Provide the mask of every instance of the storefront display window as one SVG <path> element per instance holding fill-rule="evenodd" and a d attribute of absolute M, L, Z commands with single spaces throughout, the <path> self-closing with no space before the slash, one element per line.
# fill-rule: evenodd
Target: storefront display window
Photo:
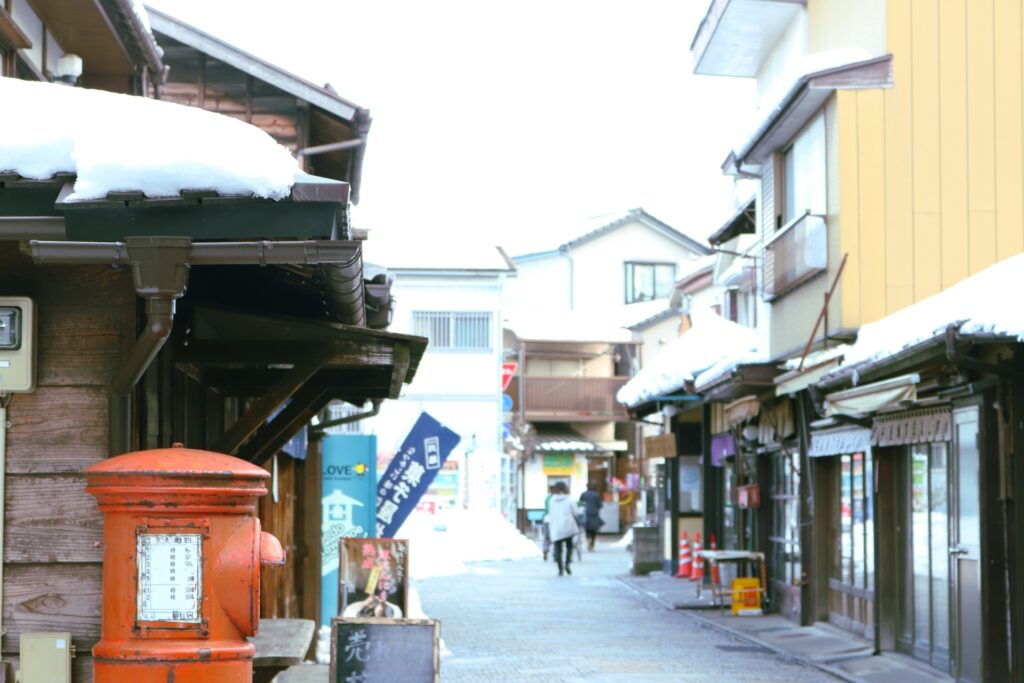
<path fill-rule="evenodd" d="M 775 485 L 772 497 L 774 508 L 774 529 L 770 539 L 772 547 L 773 576 L 789 585 L 793 585 L 801 579 L 800 539 L 799 534 L 799 492 L 800 478 L 798 453 L 781 452 L 774 457 Z"/>
<path fill-rule="evenodd" d="M 874 559 L 873 548 L 872 499 L 873 493 L 871 460 L 861 453 L 840 456 L 839 499 L 839 513 L 841 538 L 832 577 L 845 584 L 867 590 L 873 590 L 873 569 Z"/>
<path fill-rule="evenodd" d="M 945 666 L 949 655 L 949 563 L 948 448 L 946 443 L 916 444 L 909 447 L 909 511 L 909 526 L 911 537 L 908 544 L 908 565 L 907 578 L 910 582 L 906 593 L 912 598 L 901 624 L 901 649 L 941 668 Z"/>

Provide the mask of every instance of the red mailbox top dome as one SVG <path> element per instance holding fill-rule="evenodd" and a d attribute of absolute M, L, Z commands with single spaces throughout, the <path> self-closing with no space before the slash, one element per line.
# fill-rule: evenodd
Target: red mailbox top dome
<path fill-rule="evenodd" d="M 246 461 L 224 454 L 185 448 L 176 443 L 173 448 L 142 451 L 117 456 L 91 466 L 85 470 L 88 492 L 96 498 L 102 510 L 107 506 L 185 511 L 203 509 L 245 514 L 251 514 L 257 498 L 267 493 L 265 480 L 271 477 L 267 471 Z"/>
<path fill-rule="evenodd" d="M 184 476 L 210 478 L 222 477 L 229 478 L 267 479 L 271 476 L 266 470 L 251 463 L 229 455 L 207 451 L 185 448 L 176 443 L 172 448 L 156 449 L 129 453 L 110 458 L 85 469 L 86 475 L 101 475 L 120 474 L 129 475 Z"/>

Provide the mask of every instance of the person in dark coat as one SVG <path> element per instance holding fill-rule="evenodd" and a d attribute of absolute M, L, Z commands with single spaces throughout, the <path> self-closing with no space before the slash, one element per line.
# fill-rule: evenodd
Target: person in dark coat
<path fill-rule="evenodd" d="M 603 505 L 602 497 L 598 490 L 599 486 L 596 482 L 589 482 L 587 491 L 580 496 L 580 503 L 584 509 L 584 525 L 588 546 L 588 550 L 593 551 L 595 545 L 597 532 L 604 523 L 600 516 L 599 512 Z"/>

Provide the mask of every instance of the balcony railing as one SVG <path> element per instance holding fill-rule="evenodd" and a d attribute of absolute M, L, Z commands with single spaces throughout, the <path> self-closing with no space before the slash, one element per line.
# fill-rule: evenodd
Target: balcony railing
<path fill-rule="evenodd" d="M 628 381 L 628 377 L 534 377 L 526 376 L 524 387 L 525 418 L 532 421 L 611 421 L 626 420 L 628 416 L 625 408 L 615 400 L 615 394 Z M 513 411 L 518 413 L 519 387 L 520 377 L 513 379 L 506 392 L 513 400 Z"/>
<path fill-rule="evenodd" d="M 765 299 L 770 301 L 794 289 L 807 280 L 827 269 L 828 261 L 826 220 L 822 216 L 806 214 L 792 221 L 769 240 L 764 247 L 762 279 Z"/>

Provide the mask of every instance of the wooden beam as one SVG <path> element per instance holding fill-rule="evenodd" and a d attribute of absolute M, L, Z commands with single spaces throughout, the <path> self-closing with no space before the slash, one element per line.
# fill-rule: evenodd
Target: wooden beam
<path fill-rule="evenodd" d="M 393 364 L 396 343 L 347 340 L 294 343 L 282 341 L 263 342 L 257 341 L 220 340 L 216 341 L 193 341 L 186 347 L 181 348 L 178 360 L 183 363 L 236 365 L 240 363 L 259 364 L 294 364 L 312 356 L 325 356 L 325 364 L 335 366 L 389 366 Z"/>
<path fill-rule="evenodd" d="M 270 415 L 283 403 L 300 389 L 325 363 L 323 356 L 314 356 L 296 365 L 267 390 L 217 441 L 212 449 L 215 452 L 232 454 L 262 426 Z"/>
<path fill-rule="evenodd" d="M 389 398 L 398 398 L 410 366 L 410 350 L 408 342 L 396 342 L 393 351 L 393 366 Z"/>
<path fill-rule="evenodd" d="M 256 433 L 238 452 L 238 457 L 261 466 L 290 440 L 332 399 L 333 388 L 318 374 L 294 394 L 286 407 L 268 423 L 264 424 Z"/>

